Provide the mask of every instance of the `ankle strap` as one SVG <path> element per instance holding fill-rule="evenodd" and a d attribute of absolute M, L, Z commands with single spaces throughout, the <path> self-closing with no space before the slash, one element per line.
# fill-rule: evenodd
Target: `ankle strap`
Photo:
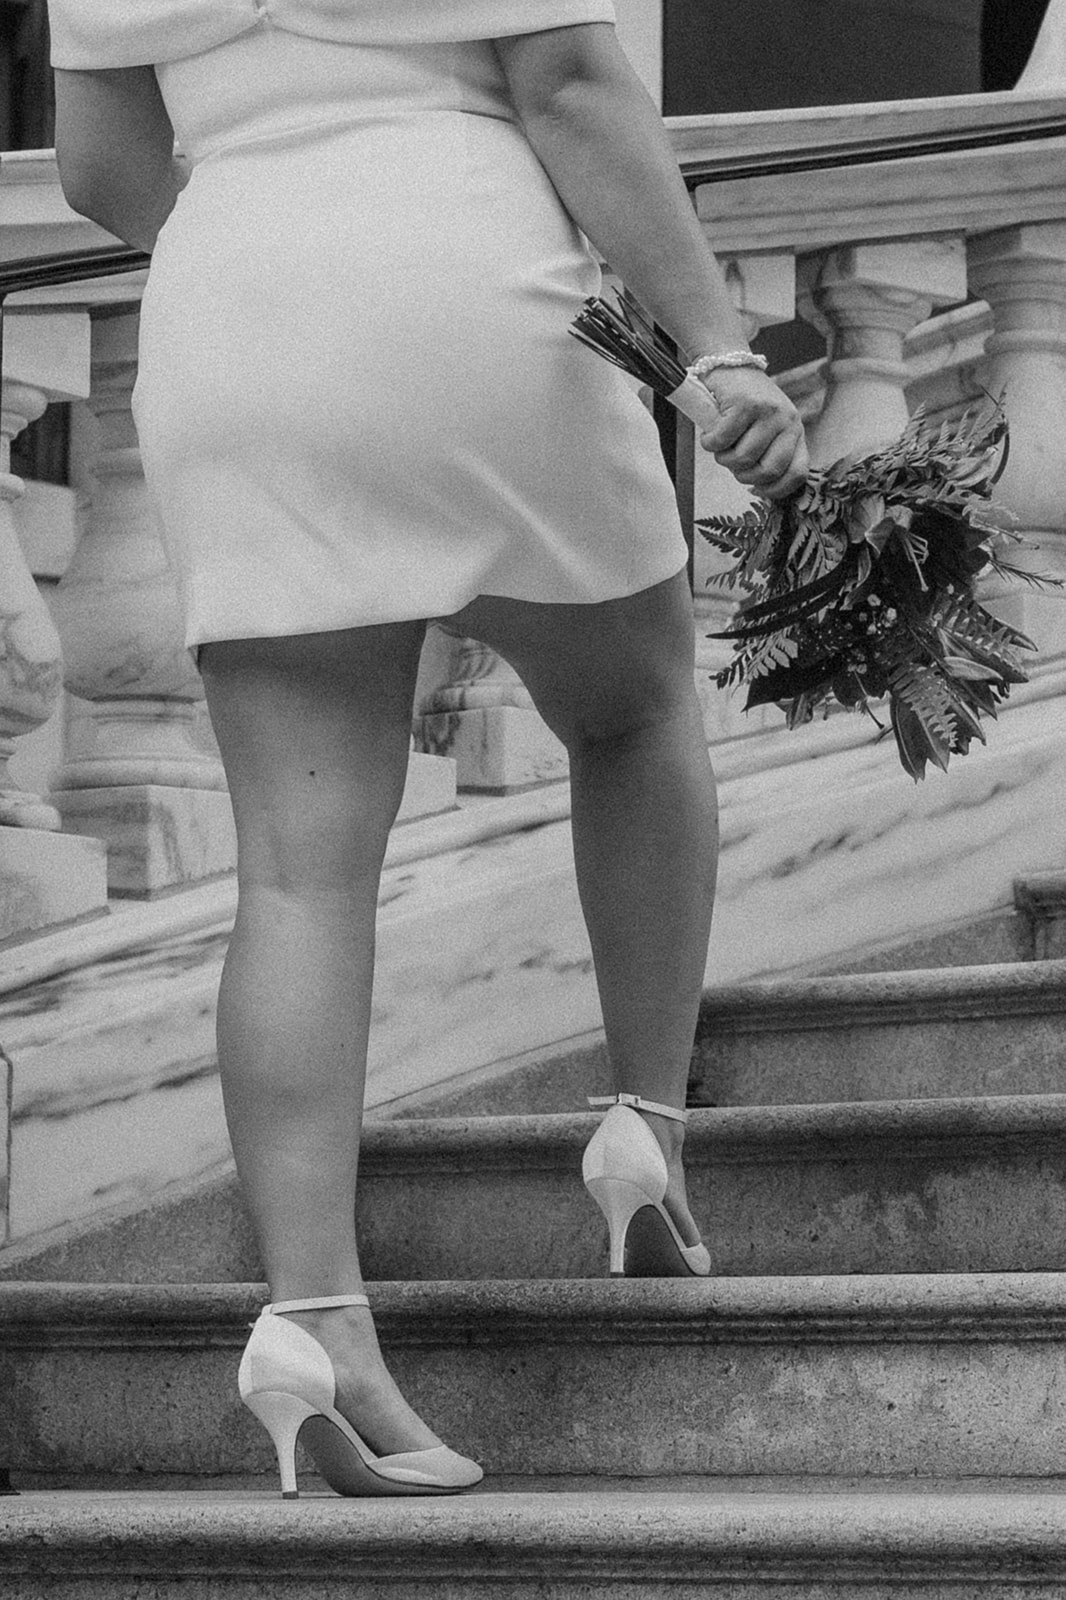
<path fill-rule="evenodd" d="M 262 1311 L 272 1314 L 329 1309 L 344 1306 L 369 1306 L 369 1298 L 364 1294 L 354 1294 L 278 1302 L 265 1305 Z"/>
<path fill-rule="evenodd" d="M 688 1121 L 688 1111 L 645 1100 L 641 1096 L 625 1093 L 619 1093 L 614 1095 L 599 1097 L 588 1097 L 588 1105 L 594 1109 L 604 1106 L 624 1105 L 637 1110 L 650 1112 L 684 1123 Z"/>

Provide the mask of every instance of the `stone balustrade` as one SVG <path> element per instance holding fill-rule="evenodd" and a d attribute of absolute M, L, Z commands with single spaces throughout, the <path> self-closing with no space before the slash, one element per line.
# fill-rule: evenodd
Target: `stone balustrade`
<path fill-rule="evenodd" d="M 0 454 L 0 615 L 3 632 L 0 653 L 0 939 L 101 910 L 108 903 L 104 845 L 62 832 L 60 812 L 45 795 L 18 782 L 11 768 L 21 740 L 51 721 L 60 712 L 62 693 L 62 653 L 58 631 L 23 553 L 17 512 L 26 485 L 9 470 L 11 440 L 53 400 L 72 400 L 89 392 L 89 317 L 84 311 L 34 309 L 7 313 Z"/>
<path fill-rule="evenodd" d="M 1048 129 L 1066 114 L 1066 86 L 936 103 L 669 120 L 671 137 L 749 333 L 803 317 L 825 338 L 825 357 L 781 377 L 805 412 L 816 462 L 893 438 L 917 402 L 948 415 L 984 389 L 1005 394 L 1013 445 L 1000 497 L 1042 544 L 1038 565 L 1066 572 L 1066 164 L 1066 136 Z M 0 777 L 0 940 L 105 907 L 108 892 L 145 895 L 231 869 L 233 845 L 221 766 L 203 728 L 202 687 L 182 646 L 177 606 L 140 469 L 128 400 L 136 369 L 138 276 L 21 295 L 8 304 L 2 447 L 53 399 L 80 402 L 72 476 L 82 537 L 56 587 L 38 563 L 33 532 L 20 527 L 17 479 L 0 474 L 0 604 L 6 643 L 0 662 L 0 759 L 23 778 Z M 425 779 L 449 755 L 464 786 L 503 793 L 565 777 L 565 761 L 510 669 L 476 642 L 438 634 L 420 685 L 423 780 L 433 792 L 427 811 L 454 803 L 454 778 Z M 50 152 L 19 152 L 0 162 L 0 260 L 107 243 L 107 237 L 65 207 Z M 711 638 L 729 614 L 708 549 L 695 557 L 696 663 L 711 742 L 774 734 L 781 718 L 771 709 L 748 721 L 711 684 L 727 648 Z M 1048 658 L 1066 652 L 1066 616 L 1029 594 L 1007 602 Z M 745 493 L 708 458 L 696 452 L 696 513 L 740 508 Z M 19 745 L 64 715 L 48 771 L 18 761 Z M 882 158 L 886 142 L 902 140 L 916 152 Z M 998 130 L 999 142 L 971 143 Z"/>

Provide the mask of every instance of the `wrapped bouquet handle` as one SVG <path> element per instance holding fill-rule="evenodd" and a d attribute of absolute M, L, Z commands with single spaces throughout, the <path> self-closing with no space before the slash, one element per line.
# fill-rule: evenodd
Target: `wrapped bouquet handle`
<path fill-rule="evenodd" d="M 712 394 L 702 381 L 689 371 L 678 386 L 664 396 L 680 412 L 692 421 L 699 431 L 709 431 L 718 420 L 720 412 Z"/>

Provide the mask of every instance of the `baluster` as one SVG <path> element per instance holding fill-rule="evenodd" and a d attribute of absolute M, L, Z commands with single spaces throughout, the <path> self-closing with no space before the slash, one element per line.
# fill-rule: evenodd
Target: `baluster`
<path fill-rule="evenodd" d="M 967 291 L 964 244 L 960 237 L 938 238 L 845 246 L 809 256 L 800 261 L 799 313 L 822 331 L 828 340 L 825 401 L 820 417 L 807 428 L 813 462 L 823 465 L 854 449 L 866 449 L 889 443 L 899 435 L 909 418 L 905 392 L 910 377 L 903 350 L 906 334 L 930 315 L 932 309 L 963 301 Z"/>
<path fill-rule="evenodd" d="M 1066 413 L 1066 224 L 1054 222 L 1007 228 L 969 241 L 970 284 L 991 308 L 994 330 L 988 341 L 982 380 L 991 393 L 1003 396 L 1011 430 L 1008 462 L 995 496 L 1018 519 L 1018 531 L 1040 544 L 1039 551 L 1021 551 L 1011 559 L 1038 570 L 1066 575 L 1066 437 L 1062 423 Z M 1033 637 L 1045 654 L 1066 651 L 1066 601 L 1014 587 L 1006 599 L 996 596 L 995 611 Z"/>
<path fill-rule="evenodd" d="M 12 937 L 106 908 L 107 896 L 103 849 L 98 840 L 75 838 L 61 832 L 61 816 L 52 804 L 15 784 L 7 768 L 19 738 L 45 724 L 59 709 L 63 682 L 59 634 L 22 552 L 13 508 L 24 492 L 23 481 L 9 471 L 11 442 L 28 423 L 41 415 L 50 399 L 73 399 L 88 388 L 88 321 L 82 314 L 8 310 L 5 314 L 3 407 L 0 422 L 0 801 L 0 938 Z"/>
<path fill-rule="evenodd" d="M 91 408 L 98 426 L 88 527 L 56 592 L 54 614 L 63 640 L 66 687 L 73 697 L 66 760 L 53 794 L 67 829 L 107 839 L 112 893 L 142 895 L 233 868 L 236 844 L 221 761 L 205 744 L 194 720 L 204 689 L 184 645 L 178 597 L 161 542 L 155 510 L 144 481 L 129 402 L 136 374 L 137 313 L 125 307 L 93 316 Z"/>

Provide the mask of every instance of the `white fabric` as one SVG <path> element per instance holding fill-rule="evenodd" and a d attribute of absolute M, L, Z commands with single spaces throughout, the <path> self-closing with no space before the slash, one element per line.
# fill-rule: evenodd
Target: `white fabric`
<path fill-rule="evenodd" d="M 194 171 L 158 238 L 142 303 L 139 370 L 132 402 L 147 480 L 158 504 L 164 541 L 183 599 L 187 648 L 210 640 L 297 634 L 452 614 L 480 594 L 582 604 L 630 594 L 676 574 L 687 556 L 653 421 L 624 377 L 568 334 L 570 322 L 600 283 L 599 269 L 518 123 L 491 39 L 393 45 L 341 43 L 264 24 L 201 53 L 156 66 L 167 111 Z M 387 0 L 397 15 L 472 18 L 475 9 L 503 24 L 547 10 L 534 0 L 497 6 Z M 595 12 L 600 0 L 552 0 L 553 15 Z"/>
<path fill-rule="evenodd" d="M 613 0 L 48 0 L 52 66 L 67 69 L 92 69 L 163 63 L 205 51 L 264 25 L 322 40 L 360 44 L 429 44 L 491 38 L 589 22 L 614 22 Z"/>

